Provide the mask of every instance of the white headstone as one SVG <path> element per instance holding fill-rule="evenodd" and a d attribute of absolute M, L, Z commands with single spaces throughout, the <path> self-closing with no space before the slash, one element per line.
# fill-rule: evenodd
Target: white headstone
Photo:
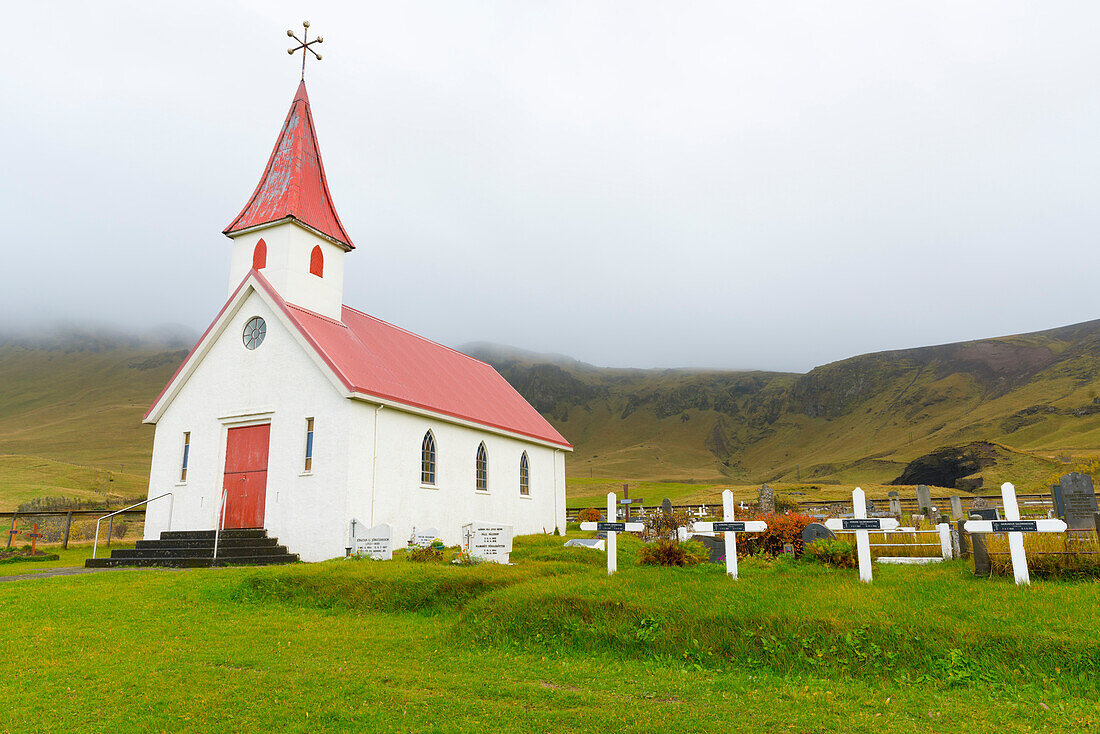
<path fill-rule="evenodd" d="M 439 538 L 440 532 L 436 527 L 422 529 L 413 527 L 412 541 L 414 546 L 424 548 L 430 546 L 435 539 Z"/>
<path fill-rule="evenodd" d="M 369 557 L 376 560 L 391 560 L 393 549 L 393 531 L 390 525 L 384 523 L 363 531 L 356 529 L 356 535 L 352 540 L 352 553 L 358 556 Z"/>
<path fill-rule="evenodd" d="M 505 564 L 509 564 L 509 555 L 512 549 L 512 526 L 496 523 L 476 522 L 463 526 L 463 536 L 468 553 L 475 558 Z"/>

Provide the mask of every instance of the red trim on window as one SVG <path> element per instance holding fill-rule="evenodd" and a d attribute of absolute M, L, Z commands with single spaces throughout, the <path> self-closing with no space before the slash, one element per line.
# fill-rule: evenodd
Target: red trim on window
<path fill-rule="evenodd" d="M 261 238 L 257 243 L 254 250 L 252 269 L 259 270 L 266 267 L 267 249 L 265 241 Z"/>
<path fill-rule="evenodd" d="M 313 275 L 320 277 L 323 277 L 323 270 L 324 264 L 323 257 L 323 253 L 319 245 L 316 245 L 311 252 L 309 272 Z"/>

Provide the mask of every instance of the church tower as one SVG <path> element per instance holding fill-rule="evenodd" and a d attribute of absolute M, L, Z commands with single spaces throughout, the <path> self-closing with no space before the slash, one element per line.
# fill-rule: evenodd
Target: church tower
<path fill-rule="evenodd" d="M 333 205 L 320 154 L 304 79 L 298 87 L 288 114 L 258 186 L 240 213 L 222 233 L 234 241 L 229 278 L 230 295 L 252 269 L 259 271 L 286 301 L 335 320 L 341 319 L 344 266 L 344 256 L 354 248 Z"/>

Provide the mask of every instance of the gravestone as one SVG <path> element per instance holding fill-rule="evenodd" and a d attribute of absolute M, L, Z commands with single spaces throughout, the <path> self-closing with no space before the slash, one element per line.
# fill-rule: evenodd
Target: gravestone
<path fill-rule="evenodd" d="M 964 519 L 962 507 L 961 497 L 955 496 L 950 497 L 951 517 L 954 520 Z"/>
<path fill-rule="evenodd" d="M 930 488 L 926 485 L 918 485 L 916 489 L 917 495 L 917 502 L 918 512 L 930 517 L 932 502 L 930 494 Z"/>
<path fill-rule="evenodd" d="M 984 534 L 979 534 L 975 533 L 970 535 L 973 549 L 973 554 L 975 566 L 975 575 L 981 577 L 988 577 L 991 573 L 991 564 L 985 542 Z"/>
<path fill-rule="evenodd" d="M 988 501 L 983 497 L 975 497 L 971 504 L 971 508 L 977 508 L 979 509 L 988 507 Z"/>
<path fill-rule="evenodd" d="M 439 537 L 440 532 L 436 527 L 421 529 L 414 527 L 413 530 L 411 542 L 413 546 L 424 548 L 430 546 L 435 539 Z"/>
<path fill-rule="evenodd" d="M 662 513 L 666 516 L 671 516 L 673 512 L 672 504 L 670 498 L 664 498 L 661 505 Z"/>
<path fill-rule="evenodd" d="M 956 528 L 958 540 L 958 549 L 960 558 L 968 558 L 971 552 L 970 549 L 969 533 L 964 528 L 965 520 L 959 520 L 956 524 Z"/>
<path fill-rule="evenodd" d="M 802 533 L 802 538 L 803 544 L 825 539 L 832 540 L 836 540 L 836 534 L 823 524 L 815 522 L 806 526 Z"/>
<path fill-rule="evenodd" d="M 474 558 L 505 564 L 509 564 L 509 555 L 512 549 L 512 526 L 497 523 L 475 522 L 463 526 L 463 536 L 467 552 Z"/>
<path fill-rule="evenodd" d="M 690 540 L 695 540 L 701 542 L 707 549 L 709 553 L 709 562 L 713 564 L 721 563 L 725 559 L 726 548 L 724 540 L 720 537 L 705 535 L 692 535 Z"/>
<path fill-rule="evenodd" d="M 993 507 L 986 507 L 974 508 L 972 507 L 969 513 L 969 517 L 972 519 L 991 520 L 1000 520 L 1000 513 L 999 508 Z"/>
<path fill-rule="evenodd" d="M 564 544 L 564 547 L 581 547 L 604 551 L 606 545 L 606 541 L 601 539 L 571 539 Z"/>
<path fill-rule="evenodd" d="M 1061 496 L 1063 509 L 1062 517 L 1071 530 L 1085 529 L 1090 530 L 1094 528 L 1094 515 L 1099 511 L 1091 476 L 1075 472 L 1060 477 Z"/>
<path fill-rule="evenodd" d="M 758 495 L 758 500 L 759 512 L 763 514 L 771 513 L 775 513 L 775 508 L 774 491 L 768 484 L 763 484 L 760 489 Z"/>
<path fill-rule="evenodd" d="M 1061 490 L 1061 485 L 1055 484 L 1051 485 L 1052 503 L 1054 507 L 1054 517 L 1064 517 L 1064 508 Z"/>
<path fill-rule="evenodd" d="M 795 548 L 793 544 L 789 543 L 785 543 L 783 546 L 782 553 L 785 555 L 795 555 Z"/>
<path fill-rule="evenodd" d="M 900 517 L 902 511 L 901 506 L 900 494 L 895 490 L 888 492 L 889 508 L 890 513 Z"/>
<path fill-rule="evenodd" d="M 352 540 L 352 554 L 361 557 L 367 557 L 377 560 L 392 560 L 393 544 L 393 530 L 389 524 L 384 523 L 362 531 L 356 530 L 355 536 Z"/>

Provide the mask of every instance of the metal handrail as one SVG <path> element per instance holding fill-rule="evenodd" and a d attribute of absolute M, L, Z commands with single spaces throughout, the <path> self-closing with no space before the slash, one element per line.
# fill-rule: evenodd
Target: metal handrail
<path fill-rule="evenodd" d="M 101 517 L 97 520 L 95 540 L 93 546 L 93 554 L 92 559 L 96 558 L 98 543 L 98 537 L 101 521 L 115 516 L 137 507 L 144 505 L 164 497 L 171 497 L 167 530 L 170 531 L 174 506 L 174 492 L 168 492 L 156 497 L 147 499 Z"/>
<path fill-rule="evenodd" d="M 223 489 L 220 500 L 219 507 L 219 520 L 216 526 L 213 553 L 212 559 L 217 559 L 217 554 L 219 542 L 220 532 L 224 524 L 225 502 L 227 495 L 227 489 Z"/>

